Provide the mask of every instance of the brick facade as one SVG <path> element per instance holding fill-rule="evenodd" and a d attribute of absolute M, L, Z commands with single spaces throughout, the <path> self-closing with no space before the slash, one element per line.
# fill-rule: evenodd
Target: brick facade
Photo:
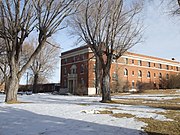
<path fill-rule="evenodd" d="M 130 85 L 129 89 L 136 89 L 137 87 L 137 82 L 150 83 L 154 84 L 155 89 L 160 87 L 160 81 L 163 77 L 164 78 L 168 79 L 170 75 L 174 74 L 178 74 L 180 71 L 180 63 L 176 61 L 159 58 L 133 53 L 127 52 L 127 53 L 117 60 L 114 60 L 112 64 L 110 73 L 111 77 L 111 84 L 112 84 L 118 80 L 120 80 L 124 85 L 127 81 Z M 61 89 L 67 89 L 70 93 L 77 94 L 85 94 L 87 95 L 96 94 L 95 83 L 95 59 L 93 54 L 91 50 L 88 46 L 82 46 L 84 47 L 79 47 L 75 49 L 62 53 L 61 58 Z"/>

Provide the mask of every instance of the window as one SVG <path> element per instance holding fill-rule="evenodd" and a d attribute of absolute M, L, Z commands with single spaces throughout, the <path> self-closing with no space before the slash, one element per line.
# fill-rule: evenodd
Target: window
<path fill-rule="evenodd" d="M 65 59 L 64 60 L 64 64 L 68 63 L 67 62 L 67 58 Z"/>
<path fill-rule="evenodd" d="M 81 56 L 81 60 L 84 60 L 85 58 L 83 54 Z"/>
<path fill-rule="evenodd" d="M 162 65 L 160 64 L 159 63 L 159 68 L 162 69 Z"/>
<path fill-rule="evenodd" d="M 72 74 L 76 74 L 76 69 L 72 69 Z"/>
<path fill-rule="evenodd" d="M 132 82 L 132 89 L 133 89 L 135 85 L 134 80 Z"/>
<path fill-rule="evenodd" d="M 166 78 L 168 81 L 169 77 L 169 74 L 166 74 Z"/>
<path fill-rule="evenodd" d="M 74 55 L 73 60 L 74 63 L 76 59 L 76 58 Z"/>
<path fill-rule="evenodd" d="M 142 61 L 140 60 L 138 60 L 138 65 L 141 66 L 142 66 Z"/>
<path fill-rule="evenodd" d="M 140 69 L 138 72 L 138 77 L 142 77 L 142 71 Z"/>
<path fill-rule="evenodd" d="M 173 66 L 171 66 L 171 70 L 173 70 Z"/>
<path fill-rule="evenodd" d="M 81 73 L 84 73 L 84 65 L 82 63 L 80 70 Z"/>
<path fill-rule="evenodd" d="M 84 85 L 85 84 L 84 79 L 85 78 L 81 78 L 81 84 Z"/>
<path fill-rule="evenodd" d="M 169 65 L 166 65 L 166 69 L 169 70 Z"/>
<path fill-rule="evenodd" d="M 64 75 L 68 74 L 67 73 L 67 69 L 65 67 L 64 69 Z"/>
<path fill-rule="evenodd" d="M 76 65 L 72 65 L 71 68 L 71 74 L 76 74 L 76 69 L 77 69 Z"/>
<path fill-rule="evenodd" d="M 134 60 L 132 60 L 132 64 L 134 64 Z"/>
<path fill-rule="evenodd" d="M 179 69 L 180 68 L 176 67 L 176 71 L 179 71 Z"/>
<path fill-rule="evenodd" d="M 154 63 L 154 67 L 156 67 L 156 63 Z"/>
<path fill-rule="evenodd" d="M 162 75 L 163 74 L 159 73 L 159 78 L 162 79 Z"/>
<path fill-rule="evenodd" d="M 154 78 L 156 78 L 156 73 L 154 73 Z"/>
<path fill-rule="evenodd" d="M 128 70 L 126 69 L 124 69 L 124 75 L 127 76 L 128 76 Z"/>
<path fill-rule="evenodd" d="M 125 59 L 125 64 L 128 64 L 128 58 Z"/>
<path fill-rule="evenodd" d="M 132 71 L 132 76 L 134 76 L 134 71 Z"/>
<path fill-rule="evenodd" d="M 149 79 L 151 75 L 150 72 L 150 71 L 148 71 L 147 76 Z"/>
<path fill-rule="evenodd" d="M 68 87 L 67 86 L 67 80 L 65 78 L 64 83 L 64 88 Z"/>
<path fill-rule="evenodd" d="M 147 66 L 150 67 L 150 62 L 149 63 L 148 61 Z"/>

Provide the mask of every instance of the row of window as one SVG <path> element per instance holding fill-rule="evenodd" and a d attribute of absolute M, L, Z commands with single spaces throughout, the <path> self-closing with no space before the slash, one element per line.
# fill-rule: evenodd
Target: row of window
<path fill-rule="evenodd" d="M 76 74 L 77 72 L 77 68 L 74 64 L 70 69 L 70 73 L 72 74 Z M 80 69 L 80 73 L 84 73 L 85 72 L 85 68 L 84 64 L 81 64 Z M 66 66 L 64 69 L 64 75 L 67 75 L 68 72 Z"/>
<path fill-rule="evenodd" d="M 162 64 L 158 63 L 155 63 L 147 62 L 147 67 L 154 67 L 152 66 L 156 67 L 156 64 L 158 64 L 158 68 L 161 69 L 162 69 Z M 173 66 L 166 65 L 166 68 L 165 69 L 169 70 L 171 66 L 171 70 L 173 70 Z M 127 58 L 125 58 L 125 64 L 129 64 L 129 59 Z M 138 60 L 138 66 L 142 66 L 142 61 L 140 60 Z M 131 64 L 134 64 L 134 60 L 132 58 Z M 175 67 L 177 68 L 174 70 L 179 71 L 179 67 Z"/>
<path fill-rule="evenodd" d="M 63 63 L 66 64 L 69 62 L 71 62 L 80 61 L 85 59 L 85 57 L 82 53 L 81 55 L 73 56 L 75 57 L 65 58 L 63 61 Z"/>
<path fill-rule="evenodd" d="M 140 69 L 138 72 L 138 77 L 142 77 L 142 71 Z M 124 75 L 127 76 L 128 76 L 128 70 L 126 69 L 124 69 Z M 149 70 L 147 73 L 147 77 L 150 78 L 151 76 L 151 72 Z M 162 73 L 159 73 L 159 78 L 162 78 Z M 166 74 L 166 79 L 169 79 L 169 74 Z M 132 76 L 134 76 L 134 71 L 132 71 Z M 156 73 L 154 73 L 154 77 L 156 77 Z"/>

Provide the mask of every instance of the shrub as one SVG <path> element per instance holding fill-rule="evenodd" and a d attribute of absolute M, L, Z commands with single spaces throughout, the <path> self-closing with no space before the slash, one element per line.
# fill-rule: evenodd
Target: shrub
<path fill-rule="evenodd" d="M 143 92 L 145 90 L 154 89 L 154 87 L 153 83 L 146 83 L 138 81 L 137 82 L 136 86 L 138 91 L 139 92 Z"/>

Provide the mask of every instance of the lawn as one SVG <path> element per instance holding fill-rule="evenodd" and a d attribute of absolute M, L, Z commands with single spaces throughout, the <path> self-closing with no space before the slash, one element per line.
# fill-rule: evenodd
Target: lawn
<path fill-rule="evenodd" d="M 180 111 L 179 107 L 180 103 L 180 95 L 179 90 L 172 90 L 167 92 L 163 91 L 151 91 L 139 94 L 120 94 L 112 96 L 113 102 L 111 103 L 100 103 L 101 97 L 89 97 L 69 96 L 65 96 L 46 94 L 20 95 L 18 97 L 20 104 L 7 104 L 3 102 L 5 97 L 4 95 L 0 95 L 0 135 L 51 135 L 97 135 L 141 135 L 145 134 L 154 135 L 154 134 L 161 135 L 167 134 L 172 135 L 178 135 L 180 132 Z"/>

